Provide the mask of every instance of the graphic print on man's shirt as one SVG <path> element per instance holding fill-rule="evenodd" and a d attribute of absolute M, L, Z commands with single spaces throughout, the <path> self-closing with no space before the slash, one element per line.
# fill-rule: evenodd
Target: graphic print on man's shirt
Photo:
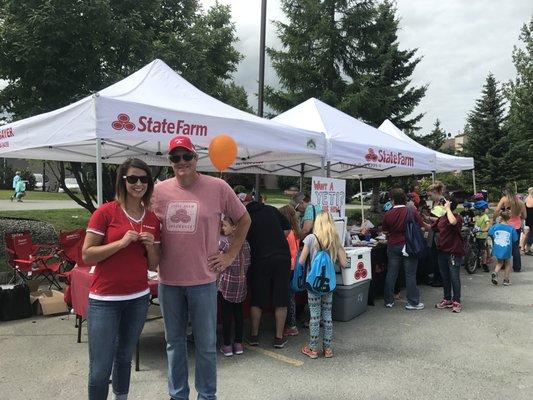
<path fill-rule="evenodd" d="M 167 232 L 191 233 L 195 233 L 197 228 L 198 212 L 198 201 L 173 201 L 168 203 L 165 219 L 167 224 L 165 224 Z"/>
<path fill-rule="evenodd" d="M 498 230 L 494 232 L 494 241 L 495 245 L 499 246 L 504 247 L 511 245 L 511 233 L 507 231 Z"/>

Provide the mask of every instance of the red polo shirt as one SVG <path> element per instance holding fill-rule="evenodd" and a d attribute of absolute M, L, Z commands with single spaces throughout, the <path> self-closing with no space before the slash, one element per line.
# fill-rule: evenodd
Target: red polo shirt
<path fill-rule="evenodd" d="M 385 213 L 382 223 L 382 230 L 388 234 L 388 246 L 403 245 L 406 241 L 405 237 L 406 223 L 408 209 L 405 205 L 399 205 L 394 207 Z M 412 212 L 414 213 L 414 217 L 420 226 L 423 226 L 423 222 L 418 210 L 411 208 Z"/>
<path fill-rule="evenodd" d="M 147 275 L 148 263 L 145 246 L 139 242 L 132 242 L 125 248 L 118 251 L 106 259 L 96 264 L 92 284 L 90 290 L 90 297 L 102 300 L 125 300 L 139 297 L 149 292 Z M 160 222 L 152 211 L 146 210 L 141 220 L 136 220 L 127 215 L 118 202 L 113 201 L 102 205 L 94 212 L 89 221 L 87 231 L 104 237 L 103 245 L 120 240 L 128 230 L 134 230 L 138 232 L 149 232 L 153 234 L 156 242 L 160 243 Z"/>

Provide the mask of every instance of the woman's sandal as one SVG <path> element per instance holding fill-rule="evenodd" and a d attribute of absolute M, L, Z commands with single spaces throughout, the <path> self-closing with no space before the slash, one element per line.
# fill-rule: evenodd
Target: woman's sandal
<path fill-rule="evenodd" d="M 324 348 L 324 357 L 327 358 L 332 358 L 333 356 L 333 352 L 332 348 Z"/>
<path fill-rule="evenodd" d="M 318 357 L 318 352 L 313 350 L 308 346 L 304 346 L 301 350 L 302 353 L 312 359 L 317 359 Z"/>

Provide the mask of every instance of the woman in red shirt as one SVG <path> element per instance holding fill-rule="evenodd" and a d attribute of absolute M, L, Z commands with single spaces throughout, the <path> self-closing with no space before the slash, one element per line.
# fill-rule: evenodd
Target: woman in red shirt
<path fill-rule="evenodd" d="M 83 261 L 90 265 L 96 265 L 89 295 L 88 324 L 89 344 L 89 380 L 88 384 L 89 400 L 102 400 L 107 399 L 109 387 L 109 378 L 112 370 L 112 383 L 115 399 L 126 399 L 129 391 L 132 354 L 145 322 L 148 308 L 150 291 L 148 286 L 147 269 L 156 269 L 159 262 L 159 249 L 160 223 L 154 213 L 146 208 L 149 204 L 154 185 L 150 169 L 144 161 L 135 158 L 127 160 L 117 168 L 116 197 L 114 201 L 102 205 L 93 213 L 88 224 L 86 236 L 82 251 Z"/>
<path fill-rule="evenodd" d="M 457 206 L 456 202 L 445 201 L 444 207 L 447 213 L 440 217 L 433 223 L 432 228 L 439 232 L 437 244 L 438 254 L 438 261 L 443 284 L 444 295 L 443 299 L 440 303 L 436 304 L 436 308 L 441 309 L 452 308 L 453 312 L 458 313 L 462 310 L 461 301 L 461 296 L 460 269 L 465 255 L 463 241 L 461 234 L 462 224 L 462 217 L 454 212 Z"/>

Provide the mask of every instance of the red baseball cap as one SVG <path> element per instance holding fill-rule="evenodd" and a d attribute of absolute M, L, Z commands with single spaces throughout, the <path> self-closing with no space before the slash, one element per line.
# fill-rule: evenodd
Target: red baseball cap
<path fill-rule="evenodd" d="M 176 136 L 172 138 L 169 142 L 168 149 L 168 153 L 170 153 L 174 150 L 178 148 L 182 148 L 195 153 L 195 148 L 191 141 L 189 137 L 179 135 L 181 136 Z"/>

